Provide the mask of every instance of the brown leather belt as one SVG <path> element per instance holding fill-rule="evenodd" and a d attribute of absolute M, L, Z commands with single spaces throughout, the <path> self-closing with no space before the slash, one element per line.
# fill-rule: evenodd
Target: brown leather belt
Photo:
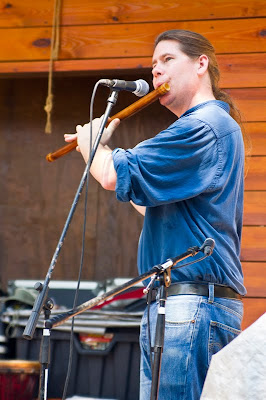
<path fill-rule="evenodd" d="M 171 285 L 167 289 L 167 296 L 182 295 L 193 295 L 204 296 L 209 297 L 209 290 L 208 283 L 183 282 L 181 283 L 175 283 Z M 235 299 L 241 300 L 243 297 L 231 288 L 227 286 L 222 285 L 214 284 L 214 297 L 222 298 Z M 158 292 L 158 288 L 154 288 L 151 292 L 151 301 L 155 301 L 157 297 Z"/>

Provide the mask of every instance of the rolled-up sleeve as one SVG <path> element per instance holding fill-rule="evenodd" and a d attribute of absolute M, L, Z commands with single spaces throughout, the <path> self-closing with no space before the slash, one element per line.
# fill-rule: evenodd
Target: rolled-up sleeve
<path fill-rule="evenodd" d="M 178 120 L 174 124 L 151 139 L 142 142 L 133 149 L 124 150 L 119 148 L 115 149 L 112 154 L 117 177 L 116 191 L 117 199 L 124 202 L 132 200 L 136 205 L 151 206 L 156 206 L 182 200 L 193 197 L 214 186 L 219 172 L 219 152 L 217 146 L 217 139 L 211 128 L 203 122 L 195 119 L 191 121 Z"/>
<path fill-rule="evenodd" d="M 114 165 L 117 175 L 116 191 L 117 197 L 120 201 L 122 201 L 126 202 L 131 200 L 130 196 L 131 188 L 131 180 L 130 173 L 127 156 L 126 155 L 126 150 L 120 149 L 122 148 L 116 148 L 112 153 L 114 164 Z"/>

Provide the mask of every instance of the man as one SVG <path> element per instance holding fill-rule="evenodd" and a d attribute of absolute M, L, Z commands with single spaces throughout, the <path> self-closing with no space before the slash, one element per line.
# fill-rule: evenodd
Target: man
<path fill-rule="evenodd" d="M 240 333 L 243 309 L 240 295 L 245 295 L 241 265 L 239 259 L 242 222 L 244 149 L 241 131 L 237 122 L 238 114 L 229 96 L 218 88 L 219 71 L 212 45 L 206 38 L 194 32 L 179 30 L 163 32 L 156 40 L 152 63 L 153 84 L 155 88 L 168 81 L 171 90 L 161 98 L 159 102 L 178 117 L 177 121 L 151 139 L 142 142 L 133 149 L 109 149 L 106 142 L 118 125 L 120 120 L 113 120 L 103 135 L 103 141 L 99 146 L 90 171 L 106 190 L 116 190 L 117 198 L 122 201 L 131 201 L 145 216 L 138 252 L 139 273 L 143 273 L 155 265 L 184 252 L 189 246 L 202 244 L 207 237 L 213 238 L 217 244 L 212 256 L 191 266 L 172 271 L 172 284 L 168 291 L 166 306 L 165 344 L 162 359 L 159 395 L 160 400 L 184 399 L 189 400 L 199 399 L 211 356 Z M 147 309 L 143 317 L 140 336 L 141 356 L 140 400 L 150 399 L 151 376 L 150 351 L 147 330 Z M 77 135 L 65 137 L 67 142 L 78 138 L 78 148 L 87 162 L 89 155 L 89 125 L 77 126 Z M 158 304 L 154 301 L 151 305 L 151 332 L 154 337 Z M 93 131 L 97 131 L 99 120 L 95 120 Z"/>

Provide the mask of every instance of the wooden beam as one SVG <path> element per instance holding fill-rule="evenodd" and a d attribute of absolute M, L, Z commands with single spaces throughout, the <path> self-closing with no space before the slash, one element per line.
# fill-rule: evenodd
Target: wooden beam
<path fill-rule="evenodd" d="M 151 70 L 151 57 L 136 57 L 132 58 L 118 58 L 100 59 L 70 60 L 54 61 L 54 71 L 56 74 L 67 73 L 65 74 L 82 72 L 87 75 L 91 75 L 100 74 L 101 72 L 106 74 L 106 71 L 116 72 L 116 74 L 122 74 L 126 71 L 134 71 L 139 70 L 143 75 L 143 71 Z M 31 73 L 38 74 L 48 73 L 49 69 L 49 61 L 15 61 L 13 62 L 0 62 L 0 73 L 3 77 L 8 75 L 17 74 L 23 75 Z"/>
<path fill-rule="evenodd" d="M 266 14 L 265 0 L 254 0 L 251 2 L 240 0 L 206 0 L 199 2 L 177 2 L 174 0 L 168 0 L 166 5 L 160 0 L 136 0 L 132 1 L 120 0 L 114 3 L 113 0 L 99 0 L 96 2 L 81 0 L 64 0 L 62 8 L 62 12 L 61 25 L 111 24 L 145 22 L 194 20 L 225 19 L 255 17 L 264 17 Z M 2 2 L 0 17 L 0 27 L 15 27 L 44 26 L 51 25 L 53 17 L 53 10 L 54 2 L 51 0 L 12 0 L 12 2 Z"/>
<path fill-rule="evenodd" d="M 253 53 L 249 54 L 233 54 L 229 55 L 225 54 L 216 56 L 218 61 L 221 73 L 220 87 L 224 88 L 257 87 L 266 87 L 266 70 L 264 67 L 266 57 L 265 53 Z M 150 72 L 151 68 L 151 57 L 131 57 L 102 59 L 68 60 L 54 61 L 54 73 L 73 73 L 82 72 L 88 74 L 110 71 L 118 73 L 123 73 L 127 70 L 134 70 L 134 74 L 138 69 L 140 74 Z M 47 73 L 49 69 L 49 61 L 14 61 L 12 62 L 0 62 L 0 74 L 12 74 Z"/>

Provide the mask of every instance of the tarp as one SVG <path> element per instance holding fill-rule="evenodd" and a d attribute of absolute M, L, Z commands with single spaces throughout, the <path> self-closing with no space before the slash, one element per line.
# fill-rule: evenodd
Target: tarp
<path fill-rule="evenodd" d="M 200 400 L 266 400 L 266 314 L 265 312 L 258 320 L 245 330 L 235 339 L 212 357 L 209 369 Z"/>

